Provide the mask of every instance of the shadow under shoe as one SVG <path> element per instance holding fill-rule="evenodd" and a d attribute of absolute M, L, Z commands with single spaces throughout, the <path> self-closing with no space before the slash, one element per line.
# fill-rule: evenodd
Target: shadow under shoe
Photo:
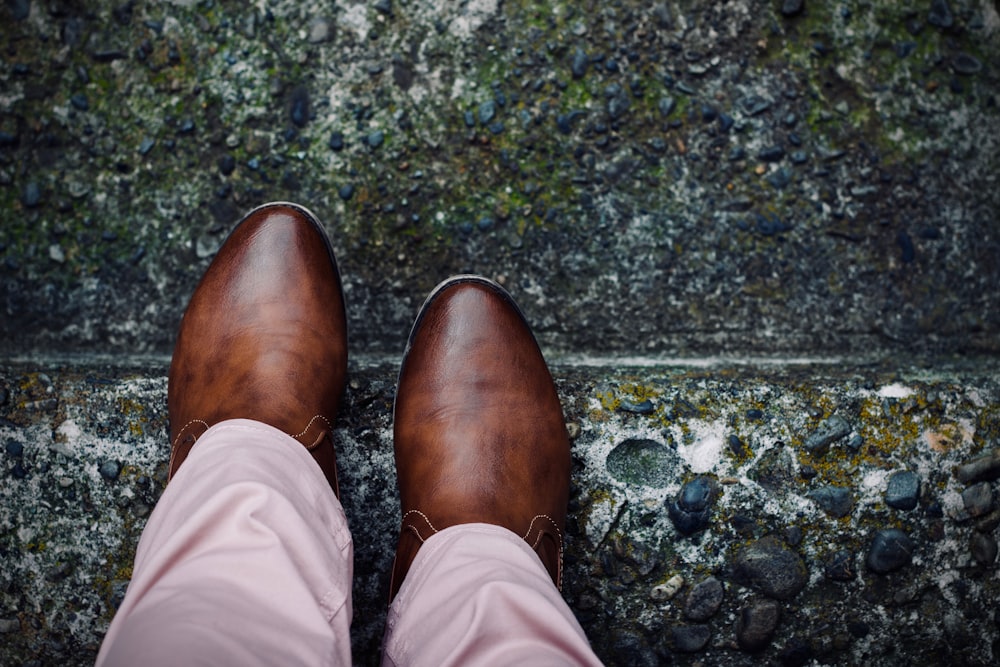
<path fill-rule="evenodd" d="M 347 363 L 346 316 L 338 268 L 327 235 L 313 213 L 295 204 L 271 203 L 251 211 L 230 234 L 202 278 L 181 321 L 169 372 L 168 397 L 172 450 L 168 474 L 173 477 L 196 441 L 210 426 L 228 419 L 247 418 L 269 424 L 291 435 L 309 449 L 339 497 L 332 427 L 344 389 Z"/>
<path fill-rule="evenodd" d="M 523 537 L 533 547 L 555 583 L 561 585 L 562 534 L 568 501 L 570 450 L 561 407 L 552 378 L 529 327 L 510 295 L 497 284 L 478 276 L 456 276 L 439 285 L 426 300 L 411 331 L 400 373 L 394 412 L 394 445 L 403 517 L 390 588 L 390 599 L 394 598 L 422 543 L 437 531 L 462 523 L 487 523 L 503 526 Z"/>

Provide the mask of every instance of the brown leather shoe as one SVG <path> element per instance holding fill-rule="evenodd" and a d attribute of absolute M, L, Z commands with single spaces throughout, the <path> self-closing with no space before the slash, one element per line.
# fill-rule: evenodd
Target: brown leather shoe
<path fill-rule="evenodd" d="M 411 332 L 400 372 L 394 414 L 395 455 L 403 518 L 390 587 L 390 599 L 394 598 L 421 544 L 436 531 L 458 524 L 479 522 L 504 526 L 522 537 L 533 547 L 556 584 L 561 586 L 562 537 L 568 501 L 570 450 L 561 407 L 550 373 L 525 319 L 509 294 L 494 282 L 475 276 L 456 276 L 439 285 L 425 301 Z"/>
<path fill-rule="evenodd" d="M 246 418 L 264 422 L 293 436 L 309 449 L 339 497 L 332 426 L 344 388 L 347 359 L 346 317 L 338 270 L 328 238 L 318 220 L 306 209 L 292 204 L 272 203 L 253 210 L 236 227 L 217 254 L 196 289 L 181 323 L 169 373 L 168 400 L 172 449 L 169 472 L 172 478 L 195 442 L 211 425 L 231 418 Z"/>

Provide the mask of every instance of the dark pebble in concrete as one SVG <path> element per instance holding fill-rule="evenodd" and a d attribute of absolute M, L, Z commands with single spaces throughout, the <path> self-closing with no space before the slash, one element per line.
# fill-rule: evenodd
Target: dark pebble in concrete
<path fill-rule="evenodd" d="M 875 533 L 866 561 L 868 568 L 877 573 L 884 574 L 900 569 L 911 562 L 914 544 L 910 537 L 903 531 L 899 529 L 885 529 Z"/>
<path fill-rule="evenodd" d="M 708 577 L 697 584 L 689 591 L 684 605 L 683 614 L 687 620 L 698 622 L 706 621 L 718 612 L 723 601 L 724 591 L 722 583 L 716 577 Z"/>
<path fill-rule="evenodd" d="M 969 487 L 963 491 L 962 496 L 965 508 L 969 515 L 974 518 L 987 514 L 992 509 L 993 501 L 993 492 L 988 482 L 979 482 Z"/>
<path fill-rule="evenodd" d="M 856 576 L 855 559 L 854 554 L 848 550 L 840 550 L 830 555 L 826 560 L 824 566 L 824 575 L 829 579 L 836 581 L 852 581 Z"/>
<path fill-rule="evenodd" d="M 920 476 L 911 471 L 899 471 L 892 474 L 889 478 L 885 494 L 885 503 L 895 509 L 908 511 L 916 507 L 920 495 L 921 483 Z"/>
<path fill-rule="evenodd" d="M 792 173 L 787 167 L 781 167 L 767 176 L 766 179 L 775 189 L 783 189 L 789 185 L 791 181 Z"/>
<path fill-rule="evenodd" d="M 5 449 L 8 455 L 15 458 L 22 456 L 23 452 L 23 444 L 19 441 L 13 439 L 9 439 L 6 444 Z"/>
<path fill-rule="evenodd" d="M 574 78 L 579 79 L 585 76 L 589 63 L 589 59 L 585 52 L 581 49 L 577 49 L 574 53 L 571 62 L 571 71 Z"/>
<path fill-rule="evenodd" d="M 24 206 L 28 208 L 33 208 L 38 206 L 41 202 L 41 190 L 37 182 L 33 181 L 27 183 L 23 190 L 21 200 Z"/>
<path fill-rule="evenodd" d="M 897 244 L 900 248 L 900 259 L 905 264 L 912 263 L 915 258 L 915 249 L 911 237 L 905 230 L 901 230 L 897 236 Z"/>
<path fill-rule="evenodd" d="M 912 54 L 916 50 L 918 46 L 916 42 L 908 40 L 897 43 L 895 49 L 896 54 L 900 59 L 905 58 Z"/>
<path fill-rule="evenodd" d="M 71 96 L 70 102 L 73 107 L 81 111 L 85 111 L 89 110 L 89 101 L 86 95 L 82 93 L 78 93 Z"/>
<path fill-rule="evenodd" d="M 753 587 L 771 598 L 784 601 L 791 600 L 803 589 L 808 581 L 808 572 L 805 564 L 801 557 L 774 536 L 767 536 L 743 548 L 737 553 L 732 568 L 734 578 L 740 583 Z"/>
<path fill-rule="evenodd" d="M 222 174 L 228 176 L 234 172 L 236 165 L 236 160 L 232 155 L 226 154 L 219 158 L 218 163 L 219 170 Z"/>
<path fill-rule="evenodd" d="M 31 4 L 30 0 L 8 0 L 7 5 L 12 18 L 16 21 L 20 21 L 29 18 Z"/>
<path fill-rule="evenodd" d="M 744 650 L 750 652 L 760 651 L 767 647 L 771 640 L 777 627 L 780 616 L 780 606 L 775 600 L 760 600 L 755 602 L 751 606 L 742 608 L 738 615 L 736 623 L 736 635 L 739 646 Z"/>
<path fill-rule="evenodd" d="M 781 8 L 782 14 L 787 17 L 791 17 L 799 15 L 804 10 L 804 0 L 783 0 Z"/>
<path fill-rule="evenodd" d="M 747 115 L 754 116 L 764 112 L 770 107 L 771 103 L 769 100 L 757 95 L 751 95 L 740 100 L 739 105 Z"/>
<path fill-rule="evenodd" d="M 761 420 L 764 415 L 763 411 L 758 409 L 750 409 L 746 411 L 745 415 L 748 420 L 754 421 Z"/>
<path fill-rule="evenodd" d="M 660 488 L 667 486 L 674 478 L 674 473 L 681 463 L 678 454 L 662 443 L 647 439 L 628 439 L 616 446 L 607 457 L 606 464 L 609 473 L 616 479 L 622 482 Z"/>
<path fill-rule="evenodd" d="M 338 193 L 339 196 L 342 200 L 347 201 L 351 199 L 355 191 L 354 185 L 349 184 L 345 184 L 339 188 Z"/>
<path fill-rule="evenodd" d="M 816 430 L 805 439 L 804 446 L 809 452 L 814 454 L 821 453 L 832 443 L 844 437 L 850 433 L 851 427 L 847 420 L 837 415 L 833 415 L 822 422 L 821 422 Z"/>
<path fill-rule="evenodd" d="M 655 405 L 648 399 L 638 402 L 633 402 L 626 399 L 620 399 L 618 407 L 620 411 L 638 414 L 652 414 L 655 410 Z"/>
<path fill-rule="evenodd" d="M 485 125 L 492 121 L 496 114 L 496 102 L 493 100 L 488 100 L 481 103 L 478 108 L 478 119 L 481 124 Z"/>
<path fill-rule="evenodd" d="M 381 130 L 377 130 L 370 133 L 366 136 L 366 142 L 369 147 L 374 149 L 380 147 L 384 142 L 384 134 Z"/>
<path fill-rule="evenodd" d="M 930 10 L 927 19 L 930 24 L 940 28 L 949 28 L 953 25 L 954 21 L 953 15 L 946 0 L 932 0 Z"/>
<path fill-rule="evenodd" d="M 609 98 L 606 107 L 607 113 L 612 120 L 618 120 L 627 113 L 631 106 L 631 102 L 628 96 L 624 92 Z"/>
<path fill-rule="evenodd" d="M 996 560 L 998 552 L 998 545 L 996 540 L 991 536 L 976 532 L 972 535 L 970 546 L 970 551 L 975 561 L 981 565 L 988 566 L 992 565 Z"/>
<path fill-rule="evenodd" d="M 676 107 L 676 101 L 673 97 L 667 96 L 660 99 L 658 103 L 658 109 L 663 117 L 668 117 L 673 112 Z"/>
<path fill-rule="evenodd" d="M 803 667 L 809 663 L 814 657 L 814 652 L 809 642 L 797 637 L 792 637 L 778 653 L 778 660 L 783 667 Z"/>
<path fill-rule="evenodd" d="M 762 149 L 758 154 L 758 159 L 759 159 L 765 162 L 776 162 L 781 160 L 785 154 L 785 150 L 780 146 L 774 145 Z"/>
<path fill-rule="evenodd" d="M 710 628 L 706 625 L 686 625 L 672 627 L 672 637 L 675 650 L 686 653 L 693 653 L 701 650 L 707 645 L 711 635 Z"/>
<path fill-rule="evenodd" d="M 336 131 L 331 134 L 328 143 L 330 149 L 336 152 L 342 150 L 344 147 L 344 136 L 340 131 Z"/>
<path fill-rule="evenodd" d="M 373 6 L 380 13 L 387 16 L 391 15 L 392 11 L 392 0 L 376 0 Z"/>
<path fill-rule="evenodd" d="M 290 96 L 289 117 L 292 123 L 297 127 L 304 127 L 307 123 L 309 119 L 309 110 L 310 102 L 308 90 L 305 86 L 296 86 L 292 91 Z"/>
<path fill-rule="evenodd" d="M 110 481 L 113 481 L 117 479 L 121 471 L 121 465 L 118 461 L 112 460 L 108 460 L 101 463 L 99 467 L 99 472 L 101 476 Z"/>
<path fill-rule="evenodd" d="M 709 523 L 712 505 L 718 493 L 718 484 L 714 479 L 703 476 L 699 476 L 685 483 L 674 500 L 667 500 L 668 506 L 668 513 L 676 529 L 683 535 L 691 535 L 707 527 Z"/>
<path fill-rule="evenodd" d="M 830 516 L 834 518 L 842 518 L 848 515 L 853 508 L 853 501 L 849 488 L 832 485 L 827 485 L 810 491 L 807 495 L 813 501 Z"/>
<path fill-rule="evenodd" d="M 138 148 L 138 152 L 142 155 L 147 155 L 152 149 L 155 145 L 155 140 L 148 136 L 144 136 Z"/>
<path fill-rule="evenodd" d="M 957 475 L 959 481 L 967 484 L 971 482 L 986 481 L 991 481 L 1000 478 L 1000 447 L 965 463 L 958 468 Z"/>
<path fill-rule="evenodd" d="M 952 67 L 956 73 L 967 75 L 971 75 L 979 73 L 982 69 L 982 63 L 976 58 L 964 52 L 961 52 L 954 57 L 952 63 Z"/>

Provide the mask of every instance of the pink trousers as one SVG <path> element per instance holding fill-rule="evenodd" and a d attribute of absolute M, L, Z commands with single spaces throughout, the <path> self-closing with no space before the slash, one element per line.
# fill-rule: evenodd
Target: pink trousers
<path fill-rule="evenodd" d="M 353 547 L 344 511 L 312 457 L 298 442 L 270 426 L 250 420 L 232 420 L 215 425 L 202 436 L 162 496 L 139 541 L 131 583 L 101 647 L 97 665 L 349 665 Z M 534 552 L 515 533 L 489 524 L 464 524 L 440 531 L 423 544 L 388 614 L 383 656 L 384 665 L 600 665 L 582 630 Z"/>

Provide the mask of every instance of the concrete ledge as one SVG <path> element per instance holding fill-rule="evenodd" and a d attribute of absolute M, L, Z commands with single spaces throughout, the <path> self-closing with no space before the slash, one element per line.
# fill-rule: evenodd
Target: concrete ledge
<path fill-rule="evenodd" d="M 1000 655 L 997 566 L 1000 387 L 997 358 L 910 366 L 878 364 L 734 364 L 623 366 L 553 365 L 574 443 L 574 475 L 564 593 L 607 664 L 810 664 L 993 664 Z M 0 494 L 0 661 L 4 664 L 90 664 L 129 579 L 135 544 L 164 484 L 167 456 L 164 359 L 111 365 L 92 362 L 9 362 L 0 368 L 0 438 L 3 442 Z M 397 368 L 394 360 L 352 361 L 350 384 L 337 432 L 343 494 L 356 542 L 354 653 L 359 665 L 376 663 L 398 515 L 391 437 L 391 413 Z M 993 451 L 993 458 L 962 467 Z"/>

